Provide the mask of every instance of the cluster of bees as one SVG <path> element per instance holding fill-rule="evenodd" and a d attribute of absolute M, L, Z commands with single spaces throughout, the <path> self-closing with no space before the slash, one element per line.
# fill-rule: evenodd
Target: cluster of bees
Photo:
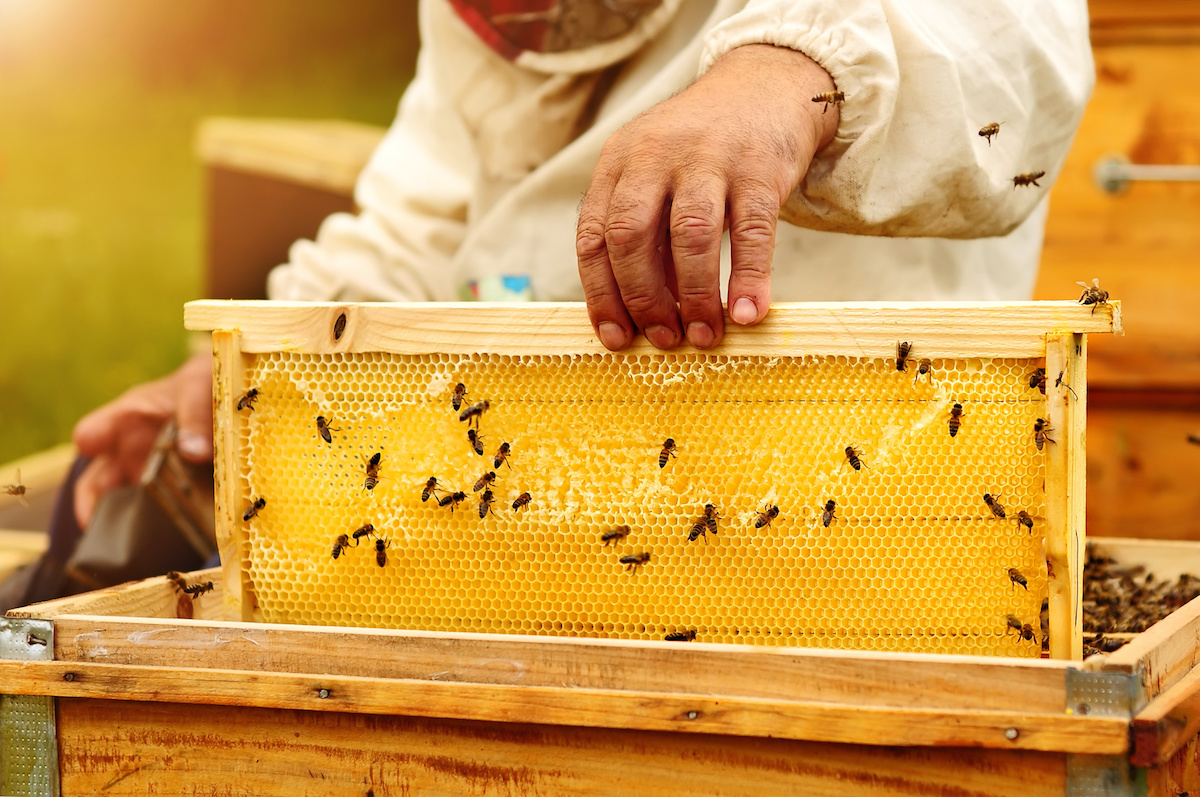
<path fill-rule="evenodd" d="M 845 93 L 841 91 L 830 91 L 813 96 L 811 101 L 815 103 L 823 103 L 823 115 L 830 105 L 842 105 L 845 101 Z M 1012 179 L 1014 188 L 1031 185 L 1041 187 L 1037 181 L 1047 173 L 1043 170 L 1015 175 Z M 991 122 L 981 127 L 978 132 L 979 136 L 985 138 L 990 148 L 991 139 L 999 134 L 1002 122 Z"/>
<path fill-rule="evenodd" d="M 1083 580 L 1083 624 L 1085 632 L 1107 634 L 1132 634 L 1144 631 L 1176 610 L 1200 595 L 1200 578 L 1190 574 L 1182 574 L 1175 581 L 1159 580 L 1143 566 L 1121 567 L 1111 558 L 1101 553 L 1094 544 L 1088 544 Z"/>

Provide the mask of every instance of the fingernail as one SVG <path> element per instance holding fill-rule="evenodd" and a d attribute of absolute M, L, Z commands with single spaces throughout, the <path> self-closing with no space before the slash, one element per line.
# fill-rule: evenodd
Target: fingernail
<path fill-rule="evenodd" d="M 687 333 L 687 337 L 690 344 L 697 348 L 708 348 L 713 344 L 715 337 L 711 328 L 707 323 L 701 322 L 693 322 L 688 326 Z"/>
<path fill-rule="evenodd" d="M 623 328 L 618 324 L 611 322 L 604 322 L 599 325 L 598 334 L 602 343 L 607 349 L 615 351 L 624 347 L 626 342 L 626 334 Z"/>
<path fill-rule="evenodd" d="M 199 434 L 188 432 L 183 432 L 178 437 L 177 446 L 180 452 L 187 457 L 195 459 L 204 459 L 212 456 L 212 444 L 210 440 Z"/>
<path fill-rule="evenodd" d="M 754 302 L 750 298 L 742 297 L 737 300 L 731 312 L 732 319 L 739 324 L 746 325 L 754 322 L 758 314 L 757 308 Z"/>
<path fill-rule="evenodd" d="M 645 329 L 645 334 L 648 340 L 658 349 L 670 349 L 675 347 L 678 342 L 675 333 L 669 328 L 662 325 L 651 325 Z"/>

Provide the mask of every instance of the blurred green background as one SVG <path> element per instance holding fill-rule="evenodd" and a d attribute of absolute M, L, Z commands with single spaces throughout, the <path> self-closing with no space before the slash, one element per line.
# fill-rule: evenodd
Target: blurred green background
<path fill-rule="evenodd" d="M 413 70 L 417 45 L 416 0 L 240 0 L 0 0 L 0 324 L 0 463 L 68 440 L 77 418 L 132 385 L 167 373 L 187 356 L 181 304 L 201 294 L 203 254 L 203 180 L 192 146 L 197 121 L 210 115 L 345 119 L 387 125 Z"/>

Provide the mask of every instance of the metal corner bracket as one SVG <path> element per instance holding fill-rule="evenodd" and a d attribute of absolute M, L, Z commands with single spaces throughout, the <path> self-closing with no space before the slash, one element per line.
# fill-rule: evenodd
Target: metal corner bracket
<path fill-rule="evenodd" d="M 0 694 L 0 793 L 6 797 L 59 797 L 60 791 L 55 703 L 53 697 Z M 14 661 L 54 661 L 54 624 L 48 620 L 0 617 L 0 659 Z"/>
<path fill-rule="evenodd" d="M 1121 717 L 1131 721 L 1133 714 L 1145 703 L 1140 676 L 1134 674 L 1089 671 L 1076 668 L 1068 668 L 1065 675 L 1066 695 L 1064 710 L 1070 714 Z M 1066 795 L 1070 797 L 1144 797 L 1147 792 L 1145 770 L 1132 768 L 1126 756 L 1112 756 L 1071 754 L 1067 758 Z"/>

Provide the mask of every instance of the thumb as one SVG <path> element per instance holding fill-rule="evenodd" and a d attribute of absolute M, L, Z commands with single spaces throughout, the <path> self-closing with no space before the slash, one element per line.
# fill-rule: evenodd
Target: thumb
<path fill-rule="evenodd" d="M 213 417 L 211 355 L 201 354 L 193 357 L 181 367 L 177 374 L 176 417 L 178 429 L 177 446 L 180 453 L 187 460 L 198 463 L 211 462 L 214 456 L 213 441 Z"/>

